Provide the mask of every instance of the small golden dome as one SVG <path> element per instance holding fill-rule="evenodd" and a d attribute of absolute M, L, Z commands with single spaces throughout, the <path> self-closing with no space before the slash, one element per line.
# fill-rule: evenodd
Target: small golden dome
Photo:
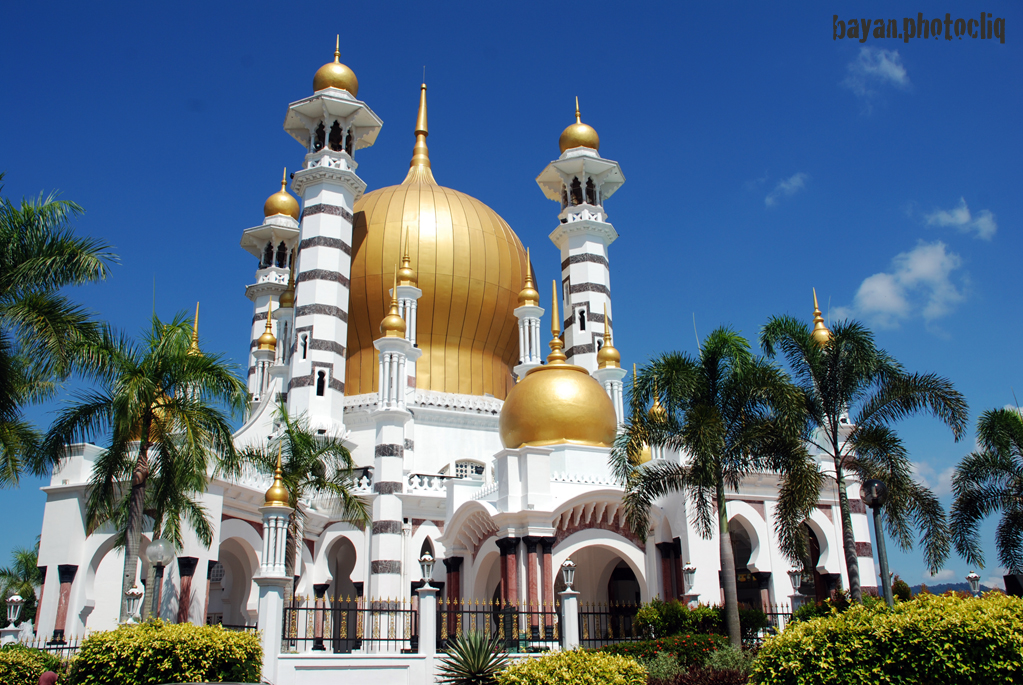
<path fill-rule="evenodd" d="M 409 238 L 407 230 L 406 232 L 404 253 L 402 258 L 401 267 L 397 273 L 397 284 L 404 286 L 416 286 L 416 272 L 411 266 L 411 261 L 409 253 Z"/>
<path fill-rule="evenodd" d="M 315 93 L 327 88 L 332 87 L 347 91 L 355 98 L 358 94 L 358 80 L 354 72 L 349 67 L 339 62 L 339 35 L 338 37 L 333 62 L 325 64 L 319 68 L 314 76 L 313 88 Z"/>
<path fill-rule="evenodd" d="M 264 216 L 269 217 L 277 215 L 285 215 L 290 216 L 296 220 L 299 220 L 300 212 L 298 201 L 290 194 L 286 191 L 287 173 L 285 168 L 281 183 L 281 189 L 267 198 L 264 205 Z"/>
<path fill-rule="evenodd" d="M 257 349 L 263 351 L 270 351 L 275 350 L 277 341 L 272 332 L 272 308 L 273 304 L 271 300 L 267 313 L 266 327 L 263 333 L 257 340 Z"/>
<path fill-rule="evenodd" d="M 397 271 L 395 276 L 389 313 L 382 320 L 380 326 L 381 333 L 386 337 L 404 337 L 406 330 L 406 325 L 398 310 L 397 291 Z"/>
<path fill-rule="evenodd" d="M 565 128 L 559 139 L 559 146 L 562 153 L 570 149 L 578 147 L 586 147 L 595 150 L 599 150 L 600 141 L 597 132 L 590 126 L 581 122 L 580 112 L 578 102 L 578 97 L 576 97 L 576 122 Z"/>
<path fill-rule="evenodd" d="M 815 341 L 819 346 L 824 347 L 830 339 L 831 333 L 825 324 L 820 310 L 818 304 L 815 287 L 813 291 L 814 303 L 814 317 L 813 322 L 814 326 L 811 335 L 811 339 Z"/>
<path fill-rule="evenodd" d="M 652 454 L 651 449 L 648 443 L 644 442 L 641 449 L 640 453 L 634 463 L 638 465 L 649 462 L 652 458 Z"/>
<path fill-rule="evenodd" d="M 279 299 L 279 308 L 289 309 L 294 307 L 295 299 L 295 271 L 294 266 L 295 256 L 292 254 L 289 275 L 289 279 L 287 288 L 281 295 Z"/>
<path fill-rule="evenodd" d="M 603 345 L 597 354 L 598 368 L 620 368 L 621 355 L 614 347 L 612 341 L 609 319 L 607 312 L 607 308 L 605 303 L 604 312 L 604 330 Z"/>
<path fill-rule="evenodd" d="M 603 388 L 584 368 L 566 363 L 560 332 L 556 283 L 552 283 L 552 339 L 546 365 L 533 368 L 510 391 L 500 413 L 499 430 L 503 445 L 510 450 L 524 445 L 541 446 L 560 444 L 575 444 L 595 446 L 610 446 L 615 440 L 617 429 L 617 418 L 610 398 Z"/>
<path fill-rule="evenodd" d="M 667 413 L 666 409 L 662 406 L 659 400 L 659 394 L 655 383 L 654 401 L 648 413 L 649 418 L 654 421 L 663 421 L 666 419 Z"/>
<path fill-rule="evenodd" d="M 534 285 L 529 252 L 529 248 L 526 249 L 526 275 L 523 289 L 519 292 L 518 299 L 519 306 L 539 306 L 539 294 L 535 289 Z"/>
<path fill-rule="evenodd" d="M 265 492 L 264 506 L 281 506 L 286 507 L 290 506 L 290 494 L 283 484 L 281 454 L 282 447 L 279 446 L 279 452 L 277 464 L 275 469 L 273 485 Z"/>

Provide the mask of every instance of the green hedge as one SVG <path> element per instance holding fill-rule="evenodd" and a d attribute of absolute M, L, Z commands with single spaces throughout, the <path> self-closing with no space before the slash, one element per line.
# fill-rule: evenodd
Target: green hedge
<path fill-rule="evenodd" d="M 523 659 L 496 675 L 497 685 L 647 685 L 647 674 L 644 668 L 633 659 L 606 653 L 578 650 L 557 652 L 550 652 L 534 659 Z"/>
<path fill-rule="evenodd" d="M 766 641 L 753 664 L 752 681 L 768 685 L 837 685 L 871 683 L 929 684 L 934 683 L 1023 683 L 1023 598 L 1008 597 L 1000 593 L 989 593 L 980 599 L 945 596 L 921 595 L 911 601 L 897 603 L 892 611 L 882 603 L 850 606 L 845 612 L 790 625 L 783 633 Z"/>
<path fill-rule="evenodd" d="M 673 655 L 683 667 L 701 666 L 709 654 L 729 644 L 727 638 L 721 635 L 711 634 L 709 635 L 682 635 L 655 640 L 618 643 L 599 648 L 597 651 L 625 656 L 640 660 L 654 659 L 659 652 Z"/>
<path fill-rule="evenodd" d="M 257 682 L 261 680 L 262 652 L 259 637 L 257 633 L 228 631 L 219 626 L 197 626 L 190 624 L 169 624 L 158 620 L 139 625 L 123 626 L 111 631 L 93 633 L 82 642 L 80 649 L 72 663 L 71 680 L 72 685 L 159 685 L 165 683 L 198 682 Z"/>
<path fill-rule="evenodd" d="M 0 685 L 37 685 L 40 675 L 47 671 L 53 671 L 59 674 L 62 670 L 62 663 L 59 657 L 41 650 L 34 649 L 11 643 L 0 650 Z"/>
<path fill-rule="evenodd" d="M 724 610 L 722 606 L 698 605 L 692 608 L 676 599 L 665 601 L 655 597 L 651 602 L 644 604 L 640 607 L 634 620 L 635 628 L 642 634 L 652 639 L 697 633 L 726 633 Z M 756 636 L 760 629 L 767 627 L 769 623 L 766 615 L 762 610 L 743 604 L 739 604 L 739 617 L 743 640 L 748 640 Z"/>

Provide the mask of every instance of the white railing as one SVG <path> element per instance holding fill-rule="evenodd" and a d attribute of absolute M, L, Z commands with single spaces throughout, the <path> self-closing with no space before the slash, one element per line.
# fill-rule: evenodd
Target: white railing
<path fill-rule="evenodd" d="M 470 500 L 480 500 L 488 496 L 497 492 L 499 488 L 499 484 L 496 482 L 489 484 L 482 487 L 475 493 L 471 496 Z"/>
<path fill-rule="evenodd" d="M 551 478 L 552 482 L 579 484 L 618 486 L 613 478 L 607 475 L 582 474 L 556 473 L 552 474 Z"/>
<path fill-rule="evenodd" d="M 440 496 L 446 496 L 445 482 L 449 478 L 437 475 L 410 474 L 407 479 L 407 483 L 406 492 L 410 493 L 425 494 L 432 494 Z"/>

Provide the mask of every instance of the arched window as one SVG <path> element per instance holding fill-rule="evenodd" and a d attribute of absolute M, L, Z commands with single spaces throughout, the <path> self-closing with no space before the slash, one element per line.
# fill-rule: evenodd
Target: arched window
<path fill-rule="evenodd" d="M 326 382 L 326 375 L 324 371 L 319 371 L 317 375 L 316 388 L 316 396 L 324 396 L 325 392 Z"/>
<path fill-rule="evenodd" d="M 597 205 L 596 192 L 592 179 L 588 179 L 586 183 L 586 200 L 588 204 L 593 205 Z"/>
<path fill-rule="evenodd" d="M 351 128 L 349 128 L 346 135 L 345 140 L 345 150 L 351 157 L 353 153 L 353 142 L 354 142 L 352 133 Z"/>
<path fill-rule="evenodd" d="M 307 358 L 308 344 L 308 337 L 305 333 L 301 337 L 301 357 L 303 361 Z"/>
<path fill-rule="evenodd" d="M 343 132 L 340 124 L 336 119 L 330 128 L 329 145 L 330 149 L 334 151 L 340 151 L 342 148 L 342 144 Z"/>
<path fill-rule="evenodd" d="M 419 554 L 420 558 L 424 555 L 428 553 L 432 557 L 436 558 L 432 541 L 428 536 L 424 541 Z"/>
<path fill-rule="evenodd" d="M 261 268 L 269 267 L 273 264 L 274 258 L 274 250 L 272 242 L 268 241 L 264 249 L 263 258 L 261 265 Z"/>
<path fill-rule="evenodd" d="M 582 187 L 578 177 L 574 177 L 571 186 L 571 205 L 578 205 L 583 203 Z"/>
<path fill-rule="evenodd" d="M 322 120 L 318 125 L 315 132 L 313 150 L 315 152 L 322 150 L 325 144 L 325 128 Z"/>
<path fill-rule="evenodd" d="M 276 266 L 279 268 L 287 268 L 287 249 L 285 244 L 282 240 L 277 247 L 276 256 Z"/>
<path fill-rule="evenodd" d="M 578 312 L 578 324 L 581 331 L 586 331 L 586 319 L 585 310 L 581 309 Z"/>

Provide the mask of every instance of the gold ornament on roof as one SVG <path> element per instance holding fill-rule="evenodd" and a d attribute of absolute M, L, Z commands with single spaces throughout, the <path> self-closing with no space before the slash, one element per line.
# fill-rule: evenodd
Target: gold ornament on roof
<path fill-rule="evenodd" d="M 197 302 L 195 315 L 188 354 L 201 355 L 198 343 L 198 326 L 199 306 L 199 302 Z"/>
<path fill-rule="evenodd" d="M 599 150 L 599 137 L 596 131 L 590 126 L 581 122 L 578 98 L 576 95 L 576 108 L 575 110 L 576 122 L 565 128 L 559 139 L 559 146 L 562 153 L 570 149 L 580 147 L 586 147 L 595 150 Z"/>
<path fill-rule="evenodd" d="M 399 313 L 397 295 L 397 269 L 396 269 L 389 312 L 382 320 L 380 326 L 380 331 L 387 337 L 404 337 L 406 330 L 406 326 L 405 322 Z"/>
<path fill-rule="evenodd" d="M 272 313 L 273 303 L 271 299 L 268 307 L 266 325 L 264 332 L 258 339 L 258 344 L 257 349 L 264 351 L 270 351 L 275 350 L 277 341 L 272 331 Z"/>
<path fill-rule="evenodd" d="M 659 400 L 659 393 L 656 381 L 655 380 L 654 391 L 654 398 L 653 403 L 648 413 L 649 418 L 654 421 L 661 421 L 665 420 L 667 414 L 666 410 L 661 404 Z"/>
<path fill-rule="evenodd" d="M 279 452 L 275 470 L 273 483 L 265 494 L 264 506 L 275 506 L 286 507 L 290 506 L 290 496 L 288 491 L 283 484 L 282 463 L 282 443 L 279 447 Z"/>
<path fill-rule="evenodd" d="M 518 296 L 518 302 L 519 306 L 539 306 L 539 294 L 534 285 L 530 257 L 529 248 L 526 249 L 526 275 L 524 285 Z"/>
<path fill-rule="evenodd" d="M 297 221 L 299 218 L 299 205 L 297 200 L 290 194 L 286 191 L 287 177 L 287 172 L 285 167 L 281 182 L 281 189 L 277 192 L 268 197 L 264 204 L 264 217 L 269 217 L 277 215 L 285 215 L 290 216 Z"/>
<path fill-rule="evenodd" d="M 424 82 L 421 86 L 420 102 L 414 134 L 416 138 L 409 171 L 403 184 L 418 182 L 437 185 L 432 173 L 428 147 L 426 140 L 428 136 L 427 107 L 426 95 L 427 87 Z"/>
<path fill-rule="evenodd" d="M 610 321 L 605 302 L 604 311 L 604 332 L 603 345 L 597 354 L 598 368 L 620 368 L 621 354 L 613 347 L 611 334 Z"/>
<path fill-rule="evenodd" d="M 401 263 L 401 267 L 398 271 L 398 285 L 407 286 L 416 286 L 416 272 L 411 266 L 411 260 L 409 250 L 409 237 L 407 228 L 406 227 L 404 246 L 404 251 Z"/>
<path fill-rule="evenodd" d="M 281 295 L 279 299 L 279 307 L 285 309 L 293 308 L 295 301 L 295 279 L 295 256 L 293 253 L 290 258 L 289 279 L 287 287 Z"/>
<path fill-rule="evenodd" d="M 649 443 L 643 441 L 640 452 L 636 459 L 634 460 L 634 464 L 639 465 L 651 461 L 652 457 L 652 452 Z M 635 398 L 635 394 L 637 371 L 637 367 L 634 362 L 632 372 L 632 392 L 633 398 Z"/>
<path fill-rule="evenodd" d="M 319 68 L 314 76 L 313 89 L 315 93 L 331 87 L 347 91 L 355 98 L 358 94 L 358 80 L 354 72 L 349 67 L 340 63 L 339 38 L 338 34 L 333 62 L 325 64 Z"/>
<path fill-rule="evenodd" d="M 558 298 L 556 281 L 552 281 L 552 323 L 551 327 L 552 339 L 549 344 L 551 351 L 547 358 L 547 364 L 566 364 L 567 358 L 563 351 L 564 344 L 560 337 L 560 320 L 558 308 Z"/>
<path fill-rule="evenodd" d="M 814 309 L 813 329 L 811 333 L 811 337 L 820 347 L 824 347 L 831 338 L 831 333 L 825 324 L 818 303 L 815 288 L 813 289 Z"/>

